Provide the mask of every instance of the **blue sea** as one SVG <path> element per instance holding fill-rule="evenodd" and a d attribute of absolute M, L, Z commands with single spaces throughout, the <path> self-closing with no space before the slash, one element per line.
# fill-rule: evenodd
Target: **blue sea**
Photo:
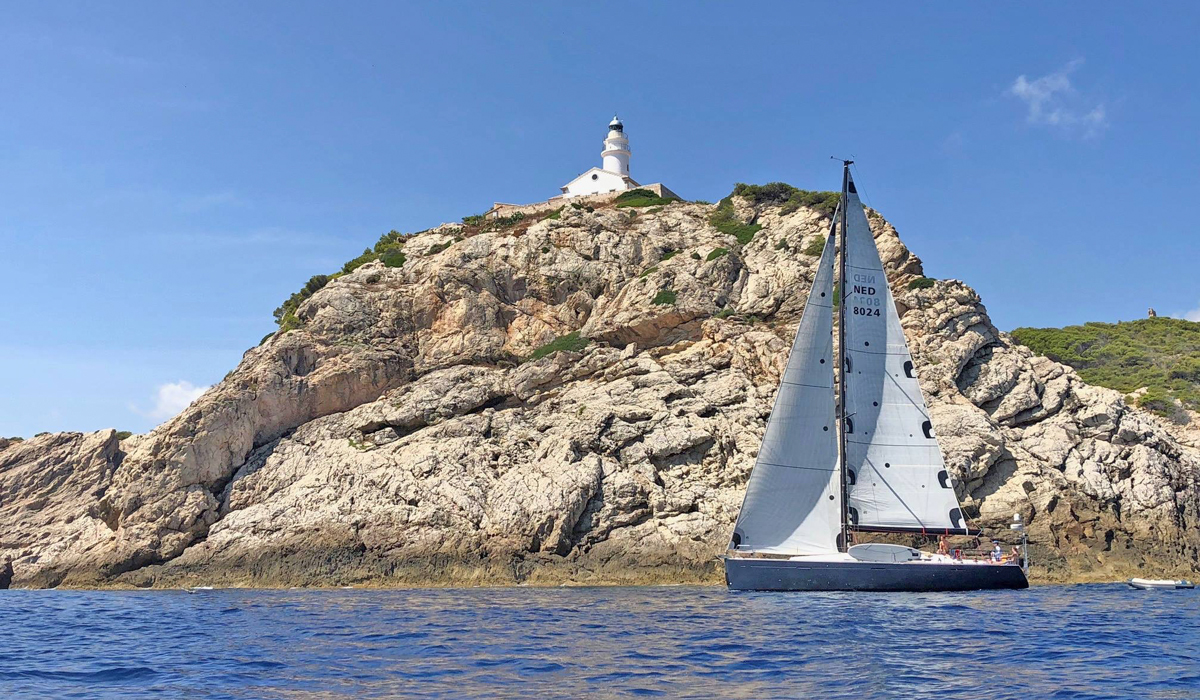
<path fill-rule="evenodd" d="M 1039 586 L 1025 591 L 929 594 L 733 593 L 719 587 L 386 590 L 41 591 L 0 591 L 0 698 L 204 698 L 208 699 L 475 698 L 1162 698 L 1200 698 L 1200 596 L 1197 591 L 1136 591 L 1122 585 Z"/>

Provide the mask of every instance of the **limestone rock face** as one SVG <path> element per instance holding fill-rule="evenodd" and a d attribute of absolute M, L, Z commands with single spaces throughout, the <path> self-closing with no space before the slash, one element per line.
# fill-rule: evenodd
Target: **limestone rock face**
<path fill-rule="evenodd" d="M 261 584 L 713 581 L 731 530 L 818 258 L 799 251 L 827 233 L 829 220 L 805 207 L 790 213 L 738 199 L 734 210 L 764 227 L 745 245 L 709 226 L 710 205 L 679 203 L 653 210 L 564 208 L 558 219 L 471 235 L 448 225 L 408 238 L 402 268 L 371 263 L 331 282 L 297 309 L 302 326 L 248 351 L 237 368 L 178 416 L 148 434 L 118 441 L 115 432 L 52 435 L 0 445 L 0 556 L 13 558 L 14 585 L 176 585 L 183 582 Z M 1003 528 L 1016 511 L 1028 520 L 1039 575 L 1065 579 L 1193 569 L 1200 551 L 1200 455 L 1115 392 L 1085 385 L 1072 370 L 1032 354 L 993 327 L 975 291 L 956 280 L 908 291 L 922 266 L 886 221 L 871 211 L 871 221 L 945 455 L 967 512 L 983 525 Z M 527 362 L 536 348 L 577 330 L 590 344 Z"/>

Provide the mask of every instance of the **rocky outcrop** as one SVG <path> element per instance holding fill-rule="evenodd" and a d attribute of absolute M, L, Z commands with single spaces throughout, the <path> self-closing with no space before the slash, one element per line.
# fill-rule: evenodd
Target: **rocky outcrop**
<path fill-rule="evenodd" d="M 448 225 L 407 239 L 402 268 L 371 263 L 335 280 L 297 309 L 302 326 L 248 351 L 238 367 L 179 416 L 149 434 L 118 441 L 115 432 L 49 435 L 0 447 L 0 555 L 14 558 L 14 585 L 176 585 L 187 582 L 267 584 L 718 581 L 716 556 L 726 545 L 817 258 L 800 252 L 826 232 L 828 220 L 806 208 L 790 213 L 738 199 L 735 210 L 764 227 L 745 245 L 709 226 L 710 205 L 679 203 L 653 210 L 564 208 L 557 219 L 477 234 Z M 1072 370 L 1030 353 L 993 328 L 976 293 L 956 280 L 908 291 L 922 267 L 881 217 L 871 217 L 938 432 L 967 511 L 983 524 L 1001 527 L 1017 511 L 1028 520 L 1040 577 L 1065 579 L 1193 569 L 1200 549 L 1200 456 L 1178 443 L 1152 415 L 1127 406 L 1119 393 L 1085 385 Z M 576 331 L 591 343 L 526 362 L 537 347 Z"/>

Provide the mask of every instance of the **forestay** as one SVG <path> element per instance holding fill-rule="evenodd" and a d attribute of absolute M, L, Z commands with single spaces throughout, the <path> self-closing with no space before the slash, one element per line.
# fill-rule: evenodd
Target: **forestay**
<path fill-rule="evenodd" d="M 852 526 L 863 530 L 914 531 L 964 533 L 968 530 L 936 440 L 896 309 L 865 212 L 851 180 L 846 205 L 847 230 L 845 312 L 846 451 L 849 519 Z"/>
<path fill-rule="evenodd" d="M 837 539 L 841 529 L 841 506 L 839 498 L 837 437 L 834 411 L 832 325 L 833 269 L 836 246 L 832 234 L 828 236 L 770 416 L 730 545 L 739 550 L 788 554 L 837 552 Z"/>

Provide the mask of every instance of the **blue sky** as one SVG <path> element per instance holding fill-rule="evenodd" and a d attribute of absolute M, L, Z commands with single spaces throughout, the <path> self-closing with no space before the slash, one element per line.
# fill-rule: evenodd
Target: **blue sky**
<path fill-rule="evenodd" d="M 1040 3 L 1011 4 L 789 3 L 354 3 L 19 3 L 0 7 L 0 435 L 29 435 L 43 430 L 148 429 L 184 405 L 195 389 L 217 382 L 273 325 L 271 311 L 311 275 L 335 270 L 389 229 L 413 231 L 483 211 L 494 201 L 536 201 L 598 161 L 604 126 L 615 110 L 625 119 L 633 150 L 631 174 L 644 182 L 662 181 L 686 198 L 720 199 L 737 182 L 785 181 L 807 189 L 835 189 L 841 181 L 830 154 L 857 158 L 859 190 L 898 227 L 931 276 L 961 278 L 980 291 L 998 327 L 1138 319 L 1150 305 L 1163 314 L 1200 314 L 1200 246 L 1194 224 L 1200 157 L 1200 62 L 1193 43 L 1200 16 L 1194 4 Z"/>

